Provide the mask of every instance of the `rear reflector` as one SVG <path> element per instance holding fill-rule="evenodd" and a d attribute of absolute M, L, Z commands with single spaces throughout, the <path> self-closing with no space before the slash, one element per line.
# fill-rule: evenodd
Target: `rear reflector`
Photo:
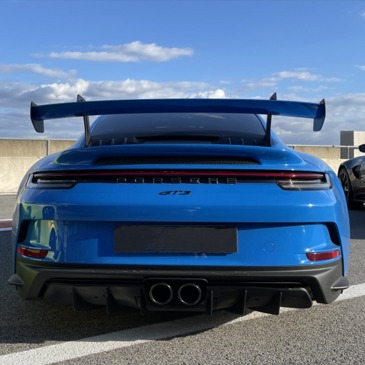
<path fill-rule="evenodd" d="M 334 259 L 338 257 L 340 257 L 340 250 L 338 249 L 335 250 L 326 252 L 322 252 L 306 253 L 307 259 L 314 262 L 318 261 L 321 261 Z"/>
<path fill-rule="evenodd" d="M 20 246 L 19 245 L 17 252 L 20 255 L 27 256 L 25 257 L 37 258 L 41 259 L 46 257 L 48 253 L 48 250 L 40 249 L 35 249 L 27 248 Z"/>

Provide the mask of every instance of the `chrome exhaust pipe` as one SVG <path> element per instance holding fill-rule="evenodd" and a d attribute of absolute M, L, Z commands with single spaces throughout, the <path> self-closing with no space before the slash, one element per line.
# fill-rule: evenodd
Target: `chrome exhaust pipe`
<path fill-rule="evenodd" d="M 150 289 L 149 292 L 149 297 L 154 304 L 162 306 L 168 304 L 172 301 L 173 297 L 173 291 L 170 285 L 166 283 L 162 282 L 154 284 Z"/>
<path fill-rule="evenodd" d="M 197 304 L 201 301 L 202 297 L 202 291 L 200 286 L 196 284 L 192 283 L 186 283 L 179 288 L 178 293 L 178 298 L 180 302 L 188 306 L 193 306 Z"/>

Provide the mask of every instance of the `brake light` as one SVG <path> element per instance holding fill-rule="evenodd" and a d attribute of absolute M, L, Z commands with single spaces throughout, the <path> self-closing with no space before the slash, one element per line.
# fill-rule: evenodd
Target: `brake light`
<path fill-rule="evenodd" d="M 314 262 L 318 261 L 321 261 L 334 259 L 340 257 L 340 250 L 338 249 L 334 250 L 325 252 L 318 252 L 306 253 L 307 259 Z"/>
<path fill-rule="evenodd" d="M 42 259 L 46 257 L 48 253 L 48 250 L 40 249 L 27 248 L 22 246 L 19 246 L 17 252 L 20 255 L 33 258 L 37 258 Z"/>

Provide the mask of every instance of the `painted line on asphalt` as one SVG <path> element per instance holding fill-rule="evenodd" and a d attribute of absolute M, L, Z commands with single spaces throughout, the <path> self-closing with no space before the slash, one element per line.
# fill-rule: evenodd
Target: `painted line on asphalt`
<path fill-rule="evenodd" d="M 228 325 L 266 316 L 266 314 L 257 312 L 253 312 L 245 316 L 237 316 L 224 311 L 215 312 L 212 317 L 205 315 L 200 315 L 173 321 L 154 324 L 133 329 L 125 330 L 87 338 L 76 341 L 62 343 L 43 347 L 39 347 L 29 350 L 0 356 L 0 364 L 5 365 L 21 364 L 46 365 L 74 359 L 132 346 L 158 340 L 180 336 L 217 327 L 223 325 Z M 348 289 L 336 300 L 336 302 L 365 296 L 365 283 L 352 286 Z M 287 309 L 283 308 L 281 312 L 292 311 L 296 309 Z"/>

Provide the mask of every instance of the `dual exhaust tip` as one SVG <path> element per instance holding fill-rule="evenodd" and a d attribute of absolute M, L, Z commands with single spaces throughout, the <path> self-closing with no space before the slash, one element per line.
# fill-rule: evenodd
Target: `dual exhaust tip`
<path fill-rule="evenodd" d="M 202 290 L 201 286 L 195 283 L 186 283 L 179 286 L 174 290 L 170 284 L 163 282 L 158 282 L 151 286 L 149 293 L 149 297 L 152 302 L 157 305 L 162 306 L 170 304 L 174 299 L 176 295 L 178 302 L 186 306 L 193 306 L 198 304 L 202 299 Z"/>

